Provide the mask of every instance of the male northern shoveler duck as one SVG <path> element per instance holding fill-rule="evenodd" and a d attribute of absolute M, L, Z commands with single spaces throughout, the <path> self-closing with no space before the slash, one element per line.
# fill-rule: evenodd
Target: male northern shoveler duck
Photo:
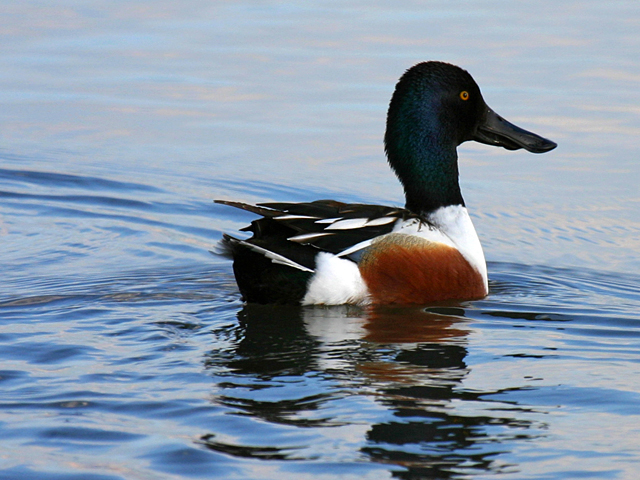
<path fill-rule="evenodd" d="M 422 304 L 444 300 L 469 300 L 482 298 L 488 294 L 487 268 L 482 248 L 461 194 L 458 178 L 457 145 L 471 140 L 512 150 L 523 148 L 534 153 L 544 153 L 556 147 L 556 143 L 520 128 L 506 121 L 487 106 L 476 83 L 468 72 L 454 65 L 433 61 L 418 64 L 406 71 L 397 84 L 389 106 L 384 142 L 388 161 L 405 189 L 406 208 L 344 203 L 330 200 L 320 200 L 308 203 L 264 203 L 257 206 L 228 201 L 216 202 L 246 210 L 262 216 L 243 229 L 254 233 L 250 239 L 242 240 L 225 234 L 222 243 L 234 260 L 233 268 L 240 291 L 247 302 L 302 304 Z"/>

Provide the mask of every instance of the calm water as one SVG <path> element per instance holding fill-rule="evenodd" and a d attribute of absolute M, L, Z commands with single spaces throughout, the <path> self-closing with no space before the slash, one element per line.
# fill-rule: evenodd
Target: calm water
<path fill-rule="evenodd" d="M 369 478 L 635 479 L 640 461 L 640 174 L 637 147 L 640 136 L 640 5 L 635 1 L 538 2 L 530 6 L 507 1 L 433 2 L 305 2 L 81 2 L 0 2 L 0 389 L 0 479 L 31 480 Z M 212 199 L 305 201 L 320 198 L 402 204 L 402 191 L 383 160 L 382 139 L 387 102 L 399 75 L 412 64 L 427 59 L 447 60 L 467 68 L 479 83 L 490 106 L 510 120 L 559 142 L 558 149 L 542 157 L 469 144 L 460 148 L 463 191 L 488 257 L 491 295 L 482 301 L 414 308 L 275 308 L 241 304 L 229 262 L 209 253 L 223 232 L 240 228 L 253 217 L 212 203 Z"/>

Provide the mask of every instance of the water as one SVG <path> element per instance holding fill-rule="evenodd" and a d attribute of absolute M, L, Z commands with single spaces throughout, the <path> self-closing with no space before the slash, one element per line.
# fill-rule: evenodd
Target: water
<path fill-rule="evenodd" d="M 0 265 L 0 479 L 183 479 L 382 478 L 635 479 L 640 458 L 640 232 L 637 147 L 640 124 L 638 2 L 539 2 L 534 6 L 501 1 L 408 3 L 378 2 L 293 3 L 259 2 L 62 2 L 53 7 L 44 2 L 4 3 L 0 15 Z M 541 157 L 468 143 L 460 149 L 463 191 L 489 260 L 490 296 L 481 301 L 412 308 L 279 308 L 242 305 L 228 261 L 210 254 L 223 231 L 234 232 L 253 217 L 211 202 L 215 197 L 250 201 L 306 201 L 320 198 L 402 204 L 402 191 L 384 161 L 381 144 L 386 106 L 397 78 L 408 66 L 426 59 L 446 60 L 467 68 L 478 81 L 489 105 L 509 120 L 559 142 L 558 149 Z"/>

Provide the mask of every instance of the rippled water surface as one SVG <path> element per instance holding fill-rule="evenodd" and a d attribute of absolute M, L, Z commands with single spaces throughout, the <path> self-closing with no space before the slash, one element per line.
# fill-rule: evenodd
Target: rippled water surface
<path fill-rule="evenodd" d="M 249 2 L 5 2 L 0 10 L 0 260 L 0 479 L 32 480 L 370 478 L 636 479 L 640 456 L 640 177 L 637 147 L 640 136 L 640 5 L 636 2 L 544 1 L 529 5 L 503 1 L 455 2 Z M 488 258 L 491 295 L 481 301 L 407 308 L 284 308 L 242 304 L 229 262 L 210 253 L 224 231 L 234 232 L 253 218 L 248 214 L 211 203 L 213 199 L 304 201 L 322 198 L 403 205 L 402 191 L 383 160 L 382 139 L 387 103 L 396 80 L 407 67 L 426 59 L 446 60 L 469 69 L 480 85 L 488 104 L 511 121 L 557 141 L 560 147 L 542 157 L 469 143 L 460 148 L 462 188 Z"/>

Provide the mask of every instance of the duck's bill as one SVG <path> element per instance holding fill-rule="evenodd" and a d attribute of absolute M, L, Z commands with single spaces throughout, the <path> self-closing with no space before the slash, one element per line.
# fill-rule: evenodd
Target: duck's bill
<path fill-rule="evenodd" d="M 501 146 L 509 150 L 515 150 L 523 148 L 532 153 L 543 153 L 554 149 L 557 145 L 556 143 L 531 132 L 525 130 L 509 122 L 497 114 L 487 106 L 487 110 L 483 120 L 478 126 L 473 138 L 473 140 L 490 145 Z"/>

